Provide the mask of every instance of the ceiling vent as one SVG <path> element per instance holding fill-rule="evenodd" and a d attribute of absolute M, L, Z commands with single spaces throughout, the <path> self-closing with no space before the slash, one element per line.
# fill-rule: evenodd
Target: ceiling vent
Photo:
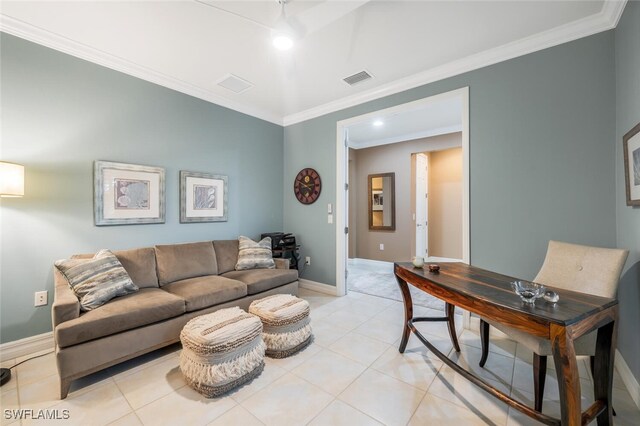
<path fill-rule="evenodd" d="M 343 79 L 343 81 L 350 85 L 354 85 L 370 79 L 373 77 L 371 74 L 364 70 L 357 73 L 347 77 Z"/>
<path fill-rule="evenodd" d="M 254 85 L 248 81 L 247 81 L 232 74 L 228 74 L 217 82 L 218 85 L 227 89 L 235 93 L 241 93 L 247 90 Z"/>

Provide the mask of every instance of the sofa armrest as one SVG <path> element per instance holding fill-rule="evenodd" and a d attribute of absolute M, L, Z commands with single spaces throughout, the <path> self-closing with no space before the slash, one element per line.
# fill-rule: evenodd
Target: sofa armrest
<path fill-rule="evenodd" d="M 54 285 L 55 291 L 54 302 L 52 306 L 52 322 L 54 328 L 62 323 L 79 317 L 80 313 L 80 304 L 78 299 L 72 291 L 65 276 L 54 266 Z"/>
<path fill-rule="evenodd" d="M 290 261 L 289 259 L 281 258 L 274 258 L 273 260 L 275 261 L 276 269 L 290 269 Z"/>

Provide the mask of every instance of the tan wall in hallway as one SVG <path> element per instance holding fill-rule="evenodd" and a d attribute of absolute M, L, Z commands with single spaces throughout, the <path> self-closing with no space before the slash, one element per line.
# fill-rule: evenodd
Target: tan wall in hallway
<path fill-rule="evenodd" d="M 356 205 L 350 210 L 350 241 L 355 238 L 355 254 L 350 249 L 350 257 L 387 261 L 409 261 L 415 248 L 415 223 L 413 219 L 412 201 L 413 183 L 411 176 L 411 153 L 448 149 L 461 145 L 461 133 L 450 134 L 381 146 L 355 150 L 355 162 L 356 168 L 355 177 L 350 183 L 350 206 Z M 395 172 L 396 210 L 396 231 L 372 231 L 368 230 L 367 178 L 368 174 Z M 378 249 L 381 243 L 385 246 L 384 252 Z"/>
<path fill-rule="evenodd" d="M 428 214 L 429 232 L 428 236 L 429 242 L 429 252 L 431 256 L 445 257 L 462 259 L 462 148 L 455 148 L 446 150 L 429 153 L 429 205 Z"/>

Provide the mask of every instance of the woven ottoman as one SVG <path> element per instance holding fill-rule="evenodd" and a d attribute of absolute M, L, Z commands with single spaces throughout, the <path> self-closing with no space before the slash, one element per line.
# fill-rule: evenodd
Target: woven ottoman
<path fill-rule="evenodd" d="M 304 300 L 291 295 L 282 294 L 271 296 L 252 302 L 249 308 L 249 312 L 259 317 L 263 324 L 263 339 L 266 345 L 266 355 L 273 358 L 283 358 L 296 353 L 312 342 L 312 333 L 309 315 L 310 310 L 308 302 Z"/>
<path fill-rule="evenodd" d="M 180 358 L 180 368 L 188 384 L 198 392 L 209 398 L 217 397 L 257 377 L 264 368 L 265 345 L 262 339 L 262 324 L 259 318 L 244 311 L 236 306 L 197 317 L 189 321 L 184 327 L 180 335 L 181 342 L 183 347 Z"/>

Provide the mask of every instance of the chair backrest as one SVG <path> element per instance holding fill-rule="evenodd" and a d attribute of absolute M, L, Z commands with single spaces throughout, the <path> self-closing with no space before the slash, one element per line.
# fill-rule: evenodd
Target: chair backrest
<path fill-rule="evenodd" d="M 601 248 L 579 245 L 555 241 L 550 241 L 544 263 L 534 281 L 549 286 L 611 298 L 616 296 L 620 275 L 628 254 L 628 250 Z"/>

